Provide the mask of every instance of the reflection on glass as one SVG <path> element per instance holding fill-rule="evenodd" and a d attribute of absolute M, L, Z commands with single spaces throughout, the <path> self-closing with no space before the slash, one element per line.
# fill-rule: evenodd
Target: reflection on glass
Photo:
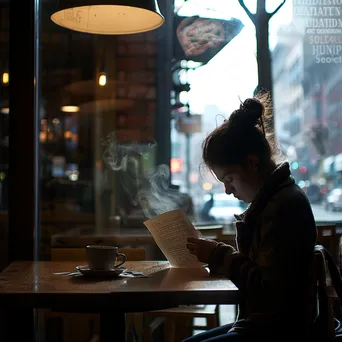
<path fill-rule="evenodd" d="M 42 6 L 42 24 L 41 57 L 42 85 L 40 103 L 40 140 L 41 181 L 40 185 L 41 203 L 41 259 L 49 259 L 53 241 L 60 241 L 59 237 L 68 234 L 72 236 L 89 235 L 107 235 L 113 233 L 118 224 L 132 232 L 136 229 L 146 232 L 143 222 L 149 211 L 158 209 L 155 205 L 161 206 L 161 201 L 153 197 L 156 192 L 160 197 L 160 191 L 173 191 L 177 201 L 183 196 L 170 186 L 170 173 L 168 165 L 155 165 L 159 147 L 163 149 L 162 142 L 156 144 L 156 119 L 158 114 L 169 120 L 169 111 L 167 103 L 157 109 L 157 96 L 168 90 L 158 76 L 158 57 L 169 42 L 163 38 L 165 31 L 153 30 L 145 33 L 110 35 L 86 34 L 76 30 L 64 29 L 51 20 L 51 14 L 57 10 L 55 4 L 44 2 Z M 153 208 L 147 211 L 146 198 L 153 198 Z M 160 184 L 149 179 L 160 172 Z M 142 16 L 136 23 L 143 23 Z M 117 22 L 111 17 L 111 24 Z M 102 28 L 107 24 L 102 22 Z"/>

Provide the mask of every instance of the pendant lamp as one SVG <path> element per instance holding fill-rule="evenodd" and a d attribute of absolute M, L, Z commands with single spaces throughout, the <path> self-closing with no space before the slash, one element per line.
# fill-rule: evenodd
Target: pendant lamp
<path fill-rule="evenodd" d="M 51 20 L 56 24 L 71 30 L 87 33 L 109 35 L 119 35 L 140 33 L 156 29 L 164 23 L 164 18 L 160 11 L 156 0 L 60 0 L 55 12 L 51 16 Z"/>

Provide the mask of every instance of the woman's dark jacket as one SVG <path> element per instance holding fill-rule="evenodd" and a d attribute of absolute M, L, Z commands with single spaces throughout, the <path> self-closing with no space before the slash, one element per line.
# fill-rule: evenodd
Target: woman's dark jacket
<path fill-rule="evenodd" d="M 317 229 L 310 204 L 305 194 L 296 184 L 290 173 L 288 162 L 279 165 L 260 189 L 255 199 L 244 213 L 236 218 L 236 238 L 237 250 L 231 253 L 231 247 L 220 242 L 210 256 L 209 267 L 212 273 L 224 274 L 239 288 L 242 300 L 239 309 L 239 316 L 232 330 L 246 329 L 250 325 L 268 329 L 277 329 L 289 324 L 294 328 L 306 328 L 312 318 L 312 313 L 308 312 L 314 300 L 310 295 L 310 273 L 314 248 L 317 236 Z"/>

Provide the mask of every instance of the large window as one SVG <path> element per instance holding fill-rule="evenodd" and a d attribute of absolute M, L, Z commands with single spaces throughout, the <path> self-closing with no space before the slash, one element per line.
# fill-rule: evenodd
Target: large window
<path fill-rule="evenodd" d="M 340 196 L 334 196 L 334 189 L 342 188 L 341 175 L 342 146 L 341 121 L 342 47 L 340 38 L 342 29 L 341 18 L 342 4 L 337 1 L 331 6 L 315 4 L 310 5 L 303 1 L 287 1 L 271 19 L 269 27 L 269 46 L 271 51 L 275 129 L 278 143 L 286 155 L 297 183 L 306 193 L 311 203 L 316 221 L 338 221 L 342 219 Z M 199 15 L 205 17 L 225 19 L 237 18 L 243 25 L 242 30 L 215 55 L 206 64 L 188 71 L 190 90 L 186 99 L 193 114 L 200 114 L 202 119 L 202 128 L 199 133 L 185 134 L 174 128 L 173 143 L 178 144 L 182 140 L 184 148 L 190 138 L 190 154 L 185 147 L 177 157 L 185 161 L 190 158 L 189 168 L 185 167 L 174 174 L 174 178 L 180 185 L 182 190 L 189 192 L 193 198 L 198 217 L 209 208 L 205 198 L 210 193 L 220 194 L 224 190 L 209 173 L 204 177 L 198 176 L 198 166 L 201 161 L 200 144 L 204 136 L 229 116 L 232 111 L 238 107 L 240 100 L 252 95 L 257 85 L 256 42 L 255 26 L 237 0 L 228 3 L 214 2 L 197 1 L 180 3 L 178 15 Z M 219 211 L 214 200 L 209 213 L 213 221 L 222 222 L 222 217 L 215 214 Z M 281 1 L 266 1 L 266 10 L 273 13 Z M 244 1 L 252 15 L 256 10 L 256 1 Z"/>
<path fill-rule="evenodd" d="M 288 4 L 289 11 L 282 10 L 282 15 L 273 18 L 276 22 L 279 17 L 287 15 L 290 19 L 288 23 L 280 26 L 277 32 L 277 41 L 272 51 L 273 57 L 275 113 L 277 121 L 277 132 L 279 140 L 288 156 L 292 171 L 297 182 L 306 193 L 312 205 L 316 221 L 340 221 L 342 217 L 340 197 L 335 195 L 341 187 L 341 167 L 340 162 L 342 154 L 342 136 L 340 127 L 342 115 L 340 98 L 342 89 L 342 51 L 341 38 L 342 26 L 341 17 L 342 3 L 338 1 L 331 2 L 331 6 L 314 2 L 310 5 L 300 1 L 294 1 Z"/>
<path fill-rule="evenodd" d="M 126 35 L 102 35 L 83 33 L 59 27 L 49 18 L 57 5 L 52 2 L 42 2 L 40 52 L 41 85 L 39 103 L 40 181 L 40 258 L 49 259 L 52 246 L 67 242 L 66 236 L 86 236 L 118 234 L 139 234 L 146 230 L 142 222 L 147 218 L 167 210 L 183 208 L 196 224 L 205 223 L 203 212 L 210 198 L 220 198 L 206 217 L 210 222 L 231 223 L 221 212 L 235 208 L 239 211 L 246 209 L 246 204 L 237 200 L 233 203 L 221 199 L 224 189 L 209 173 L 201 170 L 201 143 L 204 137 L 235 110 L 240 100 L 252 95 L 257 86 L 256 34 L 254 25 L 238 1 L 177 1 L 173 4 L 165 0 L 160 0 L 159 5 L 166 20 L 162 27 L 145 33 Z M 287 1 L 269 22 L 276 134 L 279 143 L 286 154 L 296 180 L 308 195 L 318 221 L 339 220 L 342 216 L 339 211 L 341 199 L 332 191 L 341 187 L 342 158 L 341 111 L 341 57 L 339 37 L 341 4 L 330 7 L 300 6 L 298 2 Z M 278 6 L 274 1 L 266 1 L 266 9 L 271 12 Z M 256 9 L 256 1 L 244 1 L 253 14 Z"/>
<path fill-rule="evenodd" d="M 175 192 L 169 185 L 170 137 L 170 101 L 171 83 L 169 77 L 172 55 L 172 38 L 167 27 L 172 27 L 173 5 L 167 1 L 160 1 L 159 6 L 168 23 L 159 29 L 137 34 L 107 35 L 82 33 L 58 26 L 50 18 L 51 14 L 58 9 L 56 2 L 42 1 L 41 16 L 40 64 L 41 76 L 41 94 L 39 99 L 40 115 L 40 130 L 39 134 L 40 150 L 40 259 L 50 259 L 52 248 L 66 236 L 101 235 L 119 233 L 119 228 L 130 233 L 146 230 L 142 222 L 148 217 L 158 212 L 157 201 L 150 207 L 142 204 L 142 193 L 154 199 L 151 176 L 155 181 L 155 186 Z"/>

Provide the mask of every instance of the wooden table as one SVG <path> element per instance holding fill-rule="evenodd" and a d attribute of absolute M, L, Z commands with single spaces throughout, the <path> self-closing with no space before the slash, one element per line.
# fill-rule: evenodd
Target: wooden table
<path fill-rule="evenodd" d="M 64 312 L 94 312 L 100 314 L 101 330 L 101 341 L 125 341 L 125 312 L 140 312 L 161 309 L 190 304 L 238 304 L 238 290 L 230 280 L 210 275 L 206 268 L 188 269 L 170 268 L 168 263 L 164 261 L 141 261 L 125 263 L 126 268 L 143 272 L 150 276 L 146 278 L 121 278 L 108 280 L 92 279 L 87 279 L 82 276 L 72 277 L 68 275 L 56 274 L 62 272 L 74 272 L 77 262 L 14 262 L 0 274 L 0 302 L 5 311 L 20 314 L 28 309 L 39 308 L 49 308 Z M 21 326 L 20 331 L 15 333 L 10 331 L 6 341 L 13 341 L 20 336 L 25 336 L 25 341 L 30 341 L 30 333 L 23 331 L 24 326 L 17 321 L 17 326 Z M 13 329 L 12 324 L 7 324 L 7 329 Z"/>

